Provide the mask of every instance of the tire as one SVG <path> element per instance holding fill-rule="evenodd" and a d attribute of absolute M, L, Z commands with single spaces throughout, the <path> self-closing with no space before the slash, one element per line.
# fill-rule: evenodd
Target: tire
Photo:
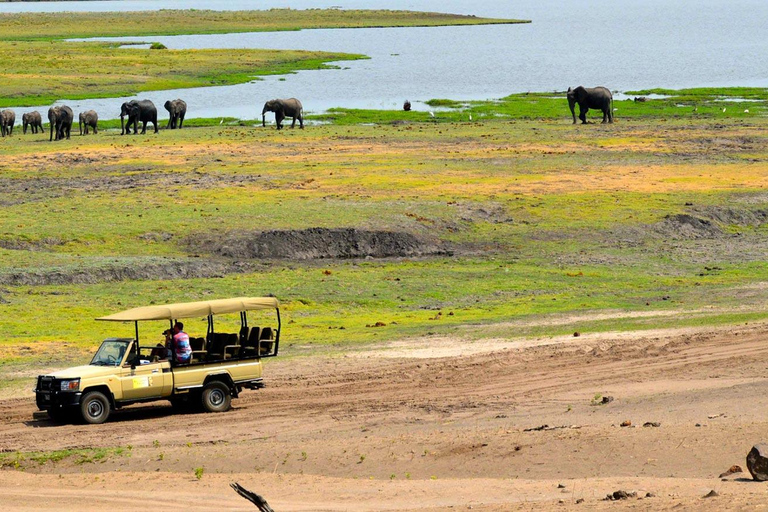
<path fill-rule="evenodd" d="M 90 424 L 100 424 L 105 422 L 109 416 L 110 412 L 110 402 L 104 394 L 98 391 L 91 391 L 83 395 L 81 401 L 80 410 L 83 421 Z"/>
<path fill-rule="evenodd" d="M 231 395 L 229 387 L 224 383 L 220 381 L 214 381 L 206 385 L 202 393 L 202 405 L 204 410 L 208 412 L 223 412 L 229 410 L 231 403 Z"/>

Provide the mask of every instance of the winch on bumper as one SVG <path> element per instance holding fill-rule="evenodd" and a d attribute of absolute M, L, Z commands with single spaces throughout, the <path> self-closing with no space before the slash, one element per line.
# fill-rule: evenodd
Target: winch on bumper
<path fill-rule="evenodd" d="M 36 395 L 36 403 L 39 410 L 44 410 L 57 409 L 62 407 L 79 406 L 82 394 L 79 389 L 80 379 L 62 379 L 44 375 L 38 377 L 37 385 L 34 391 Z"/>

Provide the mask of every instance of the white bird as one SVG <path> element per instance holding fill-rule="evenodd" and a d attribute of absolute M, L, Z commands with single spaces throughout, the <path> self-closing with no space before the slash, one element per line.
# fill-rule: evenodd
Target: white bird
<path fill-rule="evenodd" d="M 726 108 L 723 108 L 722 111 L 724 114 L 726 112 Z"/>
<path fill-rule="evenodd" d="M 745 108 L 744 113 L 749 113 L 749 111 L 750 110 L 746 109 Z"/>
<path fill-rule="evenodd" d="M 220 125 L 223 124 L 223 120 L 224 122 L 223 117 L 220 122 Z"/>
<path fill-rule="evenodd" d="M 618 108 L 613 108 L 613 110 L 614 112 L 618 110 Z"/>
<path fill-rule="evenodd" d="M 470 112 L 469 117 L 469 121 L 472 121 L 472 116 Z"/>
<path fill-rule="evenodd" d="M 435 117 L 435 114 L 431 111 L 429 111 L 430 116 L 433 118 Z"/>

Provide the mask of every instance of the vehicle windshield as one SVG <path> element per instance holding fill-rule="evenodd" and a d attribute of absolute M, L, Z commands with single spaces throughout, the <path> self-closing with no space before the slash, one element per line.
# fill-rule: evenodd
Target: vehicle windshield
<path fill-rule="evenodd" d="M 100 347 L 89 364 L 100 366 L 118 366 L 121 362 L 125 353 L 131 341 L 125 340 L 105 340 Z"/>

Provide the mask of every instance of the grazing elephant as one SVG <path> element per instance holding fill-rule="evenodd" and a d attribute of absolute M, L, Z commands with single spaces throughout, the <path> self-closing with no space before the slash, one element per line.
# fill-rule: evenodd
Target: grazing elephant
<path fill-rule="evenodd" d="M 586 114 L 590 108 L 602 110 L 603 114 L 603 118 L 602 123 L 613 123 L 612 100 L 612 93 L 605 87 L 586 88 L 579 86 L 574 89 L 569 88 L 567 92 L 567 97 L 574 124 L 576 124 L 576 118 L 574 110 L 575 103 L 579 103 L 579 117 L 584 125 L 587 123 Z"/>
<path fill-rule="evenodd" d="M 295 98 L 289 99 L 274 99 L 266 102 L 262 111 L 263 125 L 265 127 L 265 113 L 269 111 L 274 112 L 277 128 L 278 130 L 282 128 L 282 121 L 287 117 L 293 117 L 291 128 L 294 128 L 297 119 L 299 120 L 301 129 L 303 129 L 303 108 L 301 102 Z"/>
<path fill-rule="evenodd" d="M 50 127 L 50 141 L 56 140 L 60 140 L 66 137 L 68 140 L 70 137 L 71 128 L 74 118 L 73 110 L 69 107 L 64 105 L 62 106 L 51 107 L 48 112 L 48 116 Z M 54 137 L 54 130 L 55 132 L 55 140 Z"/>
<path fill-rule="evenodd" d="M 35 134 L 39 132 L 37 131 L 43 132 L 42 119 L 41 115 L 37 110 L 32 112 L 24 113 L 22 117 L 23 127 L 23 133 L 26 134 L 27 128 L 31 126 L 32 133 Z"/>
<path fill-rule="evenodd" d="M 3 110 L 0 114 L 0 131 L 3 137 L 12 135 L 13 128 L 15 123 L 15 112 L 11 110 Z"/>
<path fill-rule="evenodd" d="M 154 128 L 154 132 L 158 133 L 157 120 L 157 110 L 154 104 L 149 100 L 132 100 L 121 105 L 121 111 L 120 115 L 121 121 L 121 134 L 129 134 L 131 125 L 134 127 L 134 134 L 138 134 L 138 122 L 143 122 L 142 134 L 146 133 L 147 122 L 152 122 Z M 128 116 L 128 121 L 126 124 L 124 121 L 125 116 Z"/>
<path fill-rule="evenodd" d="M 185 102 L 179 98 L 175 100 L 169 100 L 165 102 L 164 107 L 169 112 L 170 116 L 167 128 L 174 129 L 178 128 L 181 129 L 183 124 L 184 118 L 186 114 L 187 106 Z"/>
<path fill-rule="evenodd" d="M 93 129 L 93 133 L 96 134 L 98 133 L 97 127 L 98 121 L 98 114 L 93 110 L 88 110 L 79 114 L 79 123 L 80 135 L 88 135 L 89 131 L 89 127 Z"/>

